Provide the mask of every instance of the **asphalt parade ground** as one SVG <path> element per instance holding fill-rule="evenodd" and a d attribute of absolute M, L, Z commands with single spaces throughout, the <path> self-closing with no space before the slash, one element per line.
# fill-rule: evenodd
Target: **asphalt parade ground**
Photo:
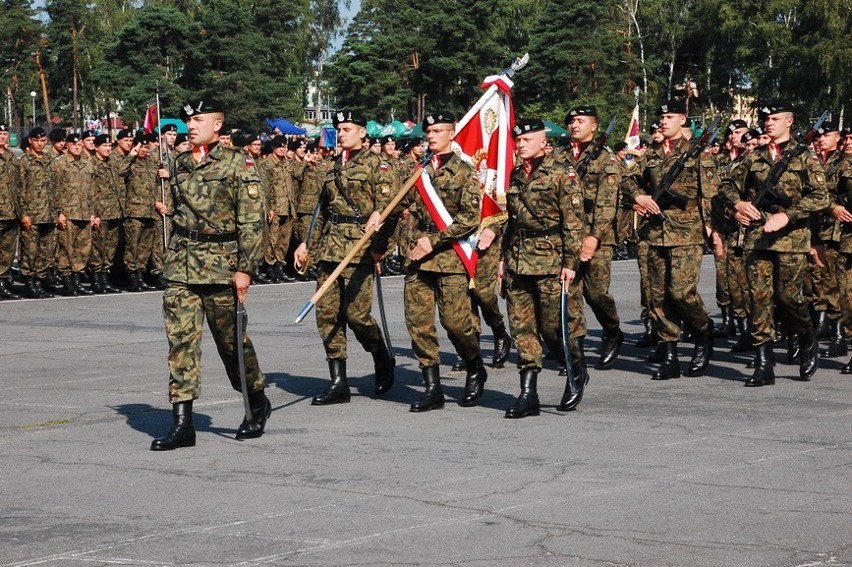
<path fill-rule="evenodd" d="M 166 395 L 166 345 L 159 292 L 99 297 L 3 302 L 0 311 L 0 566 L 38 565 L 72 567 L 105 565 L 254 566 L 432 565 L 509 566 L 852 566 L 852 378 L 838 372 L 848 359 L 823 360 L 812 382 L 795 381 L 798 371 L 778 349 L 777 384 L 761 388 L 744 388 L 746 355 L 731 355 L 721 339 L 707 376 L 653 383 L 645 351 L 632 346 L 640 333 L 638 272 L 634 260 L 614 263 L 613 289 L 628 339 L 613 371 L 590 370 L 591 382 L 577 412 L 556 412 L 564 384 L 552 363 L 539 377 L 542 415 L 517 421 L 502 418 L 519 389 L 513 355 L 505 369 L 490 369 L 482 404 L 473 408 L 458 407 L 465 375 L 449 371 L 456 357 L 442 332 L 446 409 L 420 414 L 408 413 L 423 388 L 404 325 L 401 276 L 382 280 L 397 360 L 397 383 L 384 399 L 372 399 L 372 359 L 350 342 L 349 374 L 354 396 L 350 404 L 312 408 L 310 398 L 324 389 L 328 371 L 312 313 L 299 327 L 292 322 L 315 288 L 313 282 L 252 287 L 248 302 L 249 326 L 274 409 L 263 438 L 243 442 L 233 439 L 243 413 L 241 396 L 230 388 L 209 333 L 205 330 L 202 398 L 195 404 L 197 447 L 159 453 L 148 451 L 151 440 L 167 431 L 172 418 Z M 705 256 L 700 290 L 716 319 L 711 258 Z M 598 323 L 590 316 L 587 351 L 594 360 L 601 337 Z M 692 345 L 681 344 L 681 363 L 687 364 Z M 482 343 L 490 359 L 492 338 L 486 329 Z"/>

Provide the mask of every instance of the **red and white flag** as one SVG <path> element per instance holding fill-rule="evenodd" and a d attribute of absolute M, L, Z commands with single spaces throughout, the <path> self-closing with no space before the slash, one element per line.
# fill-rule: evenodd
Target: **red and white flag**
<path fill-rule="evenodd" d="M 629 126 L 624 140 L 627 145 L 628 151 L 631 155 L 637 155 L 636 151 L 640 144 L 639 108 L 640 106 L 636 105 L 633 112 L 630 124 Z"/>
<path fill-rule="evenodd" d="M 159 120 L 158 112 L 158 108 L 156 102 L 153 102 L 148 106 L 143 123 L 143 128 L 146 133 L 150 133 L 154 131 L 158 126 Z"/>

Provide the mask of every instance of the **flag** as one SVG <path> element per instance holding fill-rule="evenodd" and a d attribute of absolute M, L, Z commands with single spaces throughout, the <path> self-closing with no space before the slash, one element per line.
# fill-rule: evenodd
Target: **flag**
<path fill-rule="evenodd" d="M 639 106 L 637 104 L 633 111 L 631 121 L 624 140 L 627 145 L 628 153 L 632 155 L 638 155 L 636 151 L 640 144 L 639 110 Z"/>
<path fill-rule="evenodd" d="M 146 133 L 150 133 L 154 131 L 158 126 L 159 120 L 158 112 L 158 108 L 156 102 L 150 102 L 145 115 L 143 124 L 143 128 Z"/>

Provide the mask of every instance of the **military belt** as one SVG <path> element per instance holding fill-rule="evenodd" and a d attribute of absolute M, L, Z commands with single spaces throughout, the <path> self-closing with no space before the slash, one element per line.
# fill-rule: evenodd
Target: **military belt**
<path fill-rule="evenodd" d="M 543 237 L 553 236 L 559 234 L 560 230 L 559 225 L 545 229 L 538 230 L 521 228 L 516 230 L 517 237 L 521 239 Z"/>
<path fill-rule="evenodd" d="M 366 217 L 358 215 L 354 216 L 348 215 L 342 215 L 335 213 L 331 213 L 329 217 L 329 221 L 333 224 L 353 224 L 362 225 L 366 223 L 368 219 Z"/>
<path fill-rule="evenodd" d="M 173 225 L 173 233 L 179 236 L 198 242 L 204 242 L 221 243 L 235 241 L 237 240 L 237 232 L 228 232 L 210 233 L 187 229 L 178 225 Z"/>
<path fill-rule="evenodd" d="M 435 223 L 431 223 L 420 220 L 418 222 L 418 229 L 424 232 L 429 233 L 434 233 L 441 232 L 439 228 Z"/>

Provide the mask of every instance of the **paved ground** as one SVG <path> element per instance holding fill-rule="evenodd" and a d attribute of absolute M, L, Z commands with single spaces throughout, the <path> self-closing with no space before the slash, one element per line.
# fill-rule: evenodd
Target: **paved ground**
<path fill-rule="evenodd" d="M 263 439 L 241 442 L 232 439 L 242 411 L 241 398 L 230 390 L 210 339 L 206 337 L 204 394 L 197 406 L 198 447 L 165 453 L 149 452 L 150 440 L 168 429 L 171 414 L 165 396 L 165 344 L 159 293 L 0 303 L 0 565 L 84 566 L 89 565 L 278 565 L 795 566 L 852 565 L 851 378 L 838 374 L 843 361 L 826 361 L 811 383 L 793 381 L 797 368 L 779 363 L 777 386 L 743 389 L 744 365 L 723 351 L 706 377 L 653 383 L 642 352 L 629 345 L 614 371 L 595 372 L 580 410 L 566 415 L 553 409 L 564 387 L 553 369 L 543 373 L 539 390 L 547 407 L 540 417 L 511 422 L 501 416 L 518 391 L 516 369 L 492 370 L 482 406 L 466 409 L 448 403 L 446 410 L 414 415 L 407 408 L 422 389 L 403 326 L 400 277 L 384 279 L 399 364 L 398 383 L 385 400 L 371 400 L 370 357 L 356 348 L 349 364 L 355 396 L 349 405 L 314 409 L 308 399 L 325 387 L 326 367 L 312 316 L 298 328 L 291 322 L 314 288 L 308 283 L 253 288 L 249 302 L 250 330 L 270 384 L 269 393 L 275 409 Z M 633 261 L 616 263 L 614 288 L 630 340 L 639 334 L 637 273 Z M 463 383 L 462 374 L 448 374 L 446 394 L 458 399 Z M 705 261 L 701 290 L 712 306 L 711 264 Z M 594 352 L 600 340 L 594 320 L 588 344 Z"/>

